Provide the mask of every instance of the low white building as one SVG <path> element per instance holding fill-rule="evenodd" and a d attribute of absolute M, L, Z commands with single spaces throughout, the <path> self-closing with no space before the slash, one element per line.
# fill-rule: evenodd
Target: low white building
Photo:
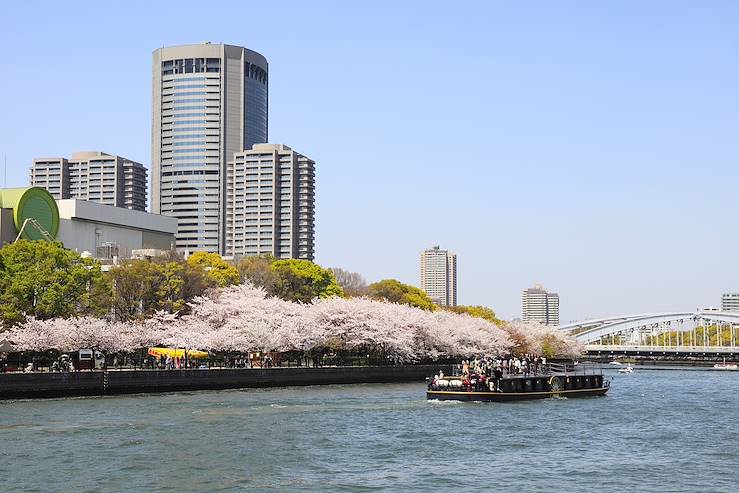
<path fill-rule="evenodd" d="M 56 239 L 63 243 L 65 247 L 81 253 L 86 251 L 103 262 L 130 258 L 134 250 L 146 249 L 169 250 L 174 246 L 174 236 L 177 229 L 177 218 L 137 211 L 93 202 L 74 199 L 56 200 L 59 212 L 59 230 Z"/>

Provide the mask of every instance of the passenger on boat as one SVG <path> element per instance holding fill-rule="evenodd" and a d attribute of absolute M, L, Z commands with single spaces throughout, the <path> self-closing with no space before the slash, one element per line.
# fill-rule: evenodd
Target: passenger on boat
<path fill-rule="evenodd" d="M 438 374 L 434 375 L 433 384 L 435 386 L 440 386 L 440 382 L 442 382 L 447 383 L 447 382 L 444 378 L 444 374 L 442 370 L 440 370 Z"/>
<path fill-rule="evenodd" d="M 500 367 L 496 367 L 494 371 L 494 388 L 495 390 L 500 391 L 500 383 L 503 377 L 503 372 L 501 368 Z"/>
<path fill-rule="evenodd" d="M 463 387 L 465 391 L 469 391 L 468 392 L 472 390 L 472 385 L 469 376 L 465 377 L 463 377 L 462 384 Z"/>
<path fill-rule="evenodd" d="M 483 391 L 486 389 L 487 385 L 487 379 L 485 375 L 484 374 L 480 374 L 477 379 L 477 385 L 476 390 L 479 391 Z"/>

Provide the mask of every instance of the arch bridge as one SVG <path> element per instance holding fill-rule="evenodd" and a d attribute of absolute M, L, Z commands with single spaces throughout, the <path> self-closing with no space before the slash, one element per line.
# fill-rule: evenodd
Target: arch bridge
<path fill-rule="evenodd" d="M 586 345 L 587 351 L 598 353 L 607 352 L 640 354 L 671 353 L 687 355 L 694 354 L 729 355 L 734 356 L 739 355 L 739 312 L 711 310 L 641 314 L 595 319 L 561 325 L 559 329 L 572 335 L 580 342 Z"/>

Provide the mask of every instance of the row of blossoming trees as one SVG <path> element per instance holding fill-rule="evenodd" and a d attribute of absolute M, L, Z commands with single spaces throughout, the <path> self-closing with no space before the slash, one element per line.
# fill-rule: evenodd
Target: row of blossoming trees
<path fill-rule="evenodd" d="M 480 355 L 502 355 L 510 352 L 567 355 L 577 354 L 581 350 L 572 339 L 564 337 L 554 329 L 535 324 L 515 322 L 498 326 L 483 319 L 444 311 L 429 311 L 409 306 L 361 298 L 350 299 L 335 297 L 315 300 L 309 304 L 291 302 L 267 296 L 265 292 L 248 284 L 227 287 L 208 297 L 197 298 L 191 305 L 190 313 L 181 317 L 163 312 L 147 320 L 136 322 L 114 322 L 90 317 L 46 320 L 30 319 L 5 335 L 20 349 L 28 351 L 72 351 L 82 348 L 93 348 L 109 352 L 133 352 L 152 346 L 164 346 L 204 350 L 214 353 L 245 353 L 251 351 L 296 352 L 304 356 L 335 350 L 370 356 L 373 360 L 401 363 Z"/>

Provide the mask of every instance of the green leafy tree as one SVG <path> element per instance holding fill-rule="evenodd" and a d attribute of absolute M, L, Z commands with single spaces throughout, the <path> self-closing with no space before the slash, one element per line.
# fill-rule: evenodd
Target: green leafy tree
<path fill-rule="evenodd" d="M 216 282 L 202 267 L 184 262 L 167 262 L 157 265 L 161 276 L 161 281 L 158 285 L 157 295 L 158 303 L 158 309 L 173 313 L 177 312 L 184 313 L 188 311 L 187 303 L 196 297 L 204 294 L 206 290 L 217 286 Z"/>
<path fill-rule="evenodd" d="M 334 296 L 344 297 L 344 292 L 337 282 L 331 270 L 323 268 L 312 262 L 305 260 L 290 259 L 288 260 L 276 260 L 270 265 L 275 277 L 273 285 L 267 289 L 269 294 L 287 300 L 307 303 L 316 298 L 326 298 Z"/>
<path fill-rule="evenodd" d="M 107 274 L 113 287 L 112 310 L 116 320 L 124 321 L 151 316 L 156 310 L 164 310 L 171 313 L 187 311 L 187 303 L 197 296 L 202 295 L 208 289 L 216 286 L 216 281 L 210 277 L 201 266 L 175 259 L 161 259 L 163 261 L 129 260 L 110 270 Z"/>
<path fill-rule="evenodd" d="M 241 279 L 239 272 L 235 267 L 227 262 L 217 253 L 199 252 L 195 252 L 188 257 L 187 262 L 188 264 L 202 267 L 207 273 L 208 277 L 212 279 L 218 286 L 223 287 L 240 283 Z"/>
<path fill-rule="evenodd" d="M 467 314 L 471 316 L 481 318 L 497 325 L 501 325 L 504 323 L 502 320 L 498 319 L 495 313 L 491 308 L 479 305 L 475 306 L 469 306 L 460 305 L 452 307 L 443 307 L 443 309 L 456 313 L 463 314 Z"/>
<path fill-rule="evenodd" d="M 275 283 L 277 277 L 272 268 L 272 264 L 276 259 L 271 255 L 247 256 L 237 263 L 236 267 L 239 272 L 242 283 L 249 283 L 257 287 L 263 288 L 269 291 Z"/>
<path fill-rule="evenodd" d="M 112 285 L 112 311 L 116 320 L 127 321 L 153 313 L 159 307 L 159 300 L 157 295 L 160 290 L 163 281 L 160 270 L 156 264 L 146 260 L 128 260 L 113 268 L 107 273 Z"/>
<path fill-rule="evenodd" d="M 25 320 L 25 316 L 34 316 L 41 319 L 87 315 L 99 315 L 105 313 L 109 299 L 109 286 L 103 278 L 99 263 L 92 259 L 85 259 L 75 252 L 64 248 L 61 244 L 42 241 L 20 240 L 0 248 L 0 314 L 3 326 L 7 327 Z"/>
<path fill-rule="evenodd" d="M 434 311 L 437 307 L 424 291 L 414 286 L 404 284 L 394 279 L 386 279 L 368 285 L 369 295 L 372 299 L 385 300 L 390 302 L 409 305 L 427 310 Z"/>

